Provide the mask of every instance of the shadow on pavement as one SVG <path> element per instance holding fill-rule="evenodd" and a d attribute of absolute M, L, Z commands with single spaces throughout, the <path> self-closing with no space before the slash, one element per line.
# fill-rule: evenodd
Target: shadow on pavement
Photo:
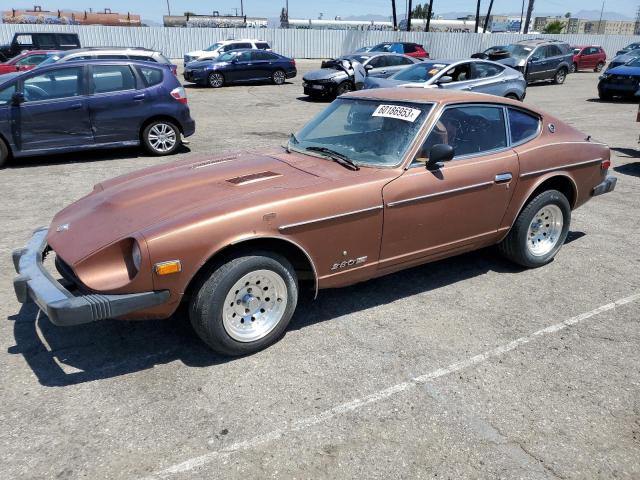
<path fill-rule="evenodd" d="M 202 343 L 192 329 L 183 307 L 171 319 L 147 321 L 127 321 L 109 320 L 72 327 L 55 327 L 32 302 L 23 306 L 18 314 L 8 318 L 14 322 L 15 345 L 9 348 L 8 353 L 22 355 L 42 386 L 61 387 L 119 376 L 152 368 L 156 365 L 179 361 L 190 367 L 208 367 L 225 363 L 234 359 L 215 354 Z M 302 299 L 288 329 L 297 329 L 395 301 L 399 299 L 436 290 L 492 271 L 497 272 L 518 273 L 524 270 L 499 256 L 495 249 L 489 248 L 417 267 L 345 288 L 322 291 L 316 301 Z M 574 241 L 585 235 L 581 232 L 570 232 L 567 243 Z"/>
<path fill-rule="evenodd" d="M 13 158 L 8 162 L 7 169 L 13 169 L 53 165 L 71 164 L 123 159 L 140 158 L 153 158 L 153 156 L 144 151 L 142 147 L 127 147 L 125 148 L 87 150 L 78 152 L 71 152 L 55 154 L 48 154 L 40 156 Z M 189 153 L 190 149 L 186 145 L 182 145 L 175 154 L 167 157 L 157 157 L 160 158 L 168 158 L 183 153 Z"/>

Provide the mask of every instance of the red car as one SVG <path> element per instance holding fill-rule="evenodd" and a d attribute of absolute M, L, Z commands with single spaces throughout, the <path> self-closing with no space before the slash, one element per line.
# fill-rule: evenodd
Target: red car
<path fill-rule="evenodd" d="M 373 52 L 390 52 L 402 54 L 412 57 L 422 59 L 429 58 L 429 54 L 422 45 L 410 42 L 384 42 L 373 47 L 368 51 Z"/>
<path fill-rule="evenodd" d="M 579 45 L 575 46 L 572 46 L 574 54 L 573 57 L 573 64 L 570 68 L 572 73 L 582 69 L 592 70 L 596 72 L 600 72 L 606 63 L 607 57 L 605 51 L 601 46 L 591 45 Z"/>
<path fill-rule="evenodd" d="M 30 70 L 39 64 L 47 58 L 49 54 L 59 52 L 56 50 L 33 50 L 25 52 L 14 57 L 4 63 L 0 63 L 0 74 L 9 73 L 19 71 Z"/>

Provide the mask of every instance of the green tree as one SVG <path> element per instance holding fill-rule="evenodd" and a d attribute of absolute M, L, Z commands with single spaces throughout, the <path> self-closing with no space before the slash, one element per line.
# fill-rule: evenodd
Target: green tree
<path fill-rule="evenodd" d="M 558 34 L 562 33 L 566 26 L 566 23 L 559 20 L 555 20 L 550 22 L 543 28 L 543 33 L 548 34 Z"/>
<path fill-rule="evenodd" d="M 569 18 L 571 18 L 571 12 L 566 12 L 568 13 L 565 13 L 564 17 L 568 19 Z"/>
<path fill-rule="evenodd" d="M 426 19 L 428 16 L 428 3 L 424 3 L 426 4 L 417 4 L 415 8 L 412 11 L 412 18 L 422 19 Z"/>

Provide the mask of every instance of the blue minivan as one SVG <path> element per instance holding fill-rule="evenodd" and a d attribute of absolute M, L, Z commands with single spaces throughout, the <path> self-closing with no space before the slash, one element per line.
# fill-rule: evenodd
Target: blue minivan
<path fill-rule="evenodd" d="M 10 156 L 19 157 L 92 149 L 143 145 L 152 155 L 166 155 L 176 152 L 183 139 L 195 133 L 195 121 L 191 118 L 185 91 L 167 66 L 142 61 L 120 60 L 93 60 L 54 64 L 30 71 L 0 76 L 0 167 L 5 165 Z"/>

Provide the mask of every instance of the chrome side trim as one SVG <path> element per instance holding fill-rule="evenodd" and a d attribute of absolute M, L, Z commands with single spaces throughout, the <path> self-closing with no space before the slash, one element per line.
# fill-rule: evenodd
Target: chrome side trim
<path fill-rule="evenodd" d="M 387 207 L 391 208 L 392 207 L 404 204 L 442 196 L 454 193 L 458 193 L 471 190 L 477 189 L 491 185 L 495 184 L 493 181 L 489 181 L 448 190 L 410 198 L 387 203 Z"/>
<path fill-rule="evenodd" d="M 558 170 L 562 170 L 595 163 L 603 161 L 601 157 L 596 159 L 593 159 L 585 161 L 575 163 L 571 164 L 567 164 L 560 166 L 543 169 L 530 172 L 521 173 L 519 178 L 524 178 L 549 172 Z"/>
<path fill-rule="evenodd" d="M 344 213 L 300 222 L 279 226 L 277 230 L 282 231 L 289 229 L 312 224 L 322 222 L 353 215 L 383 209 L 383 205 L 379 205 L 377 206 L 371 207 L 354 211 Z"/>

